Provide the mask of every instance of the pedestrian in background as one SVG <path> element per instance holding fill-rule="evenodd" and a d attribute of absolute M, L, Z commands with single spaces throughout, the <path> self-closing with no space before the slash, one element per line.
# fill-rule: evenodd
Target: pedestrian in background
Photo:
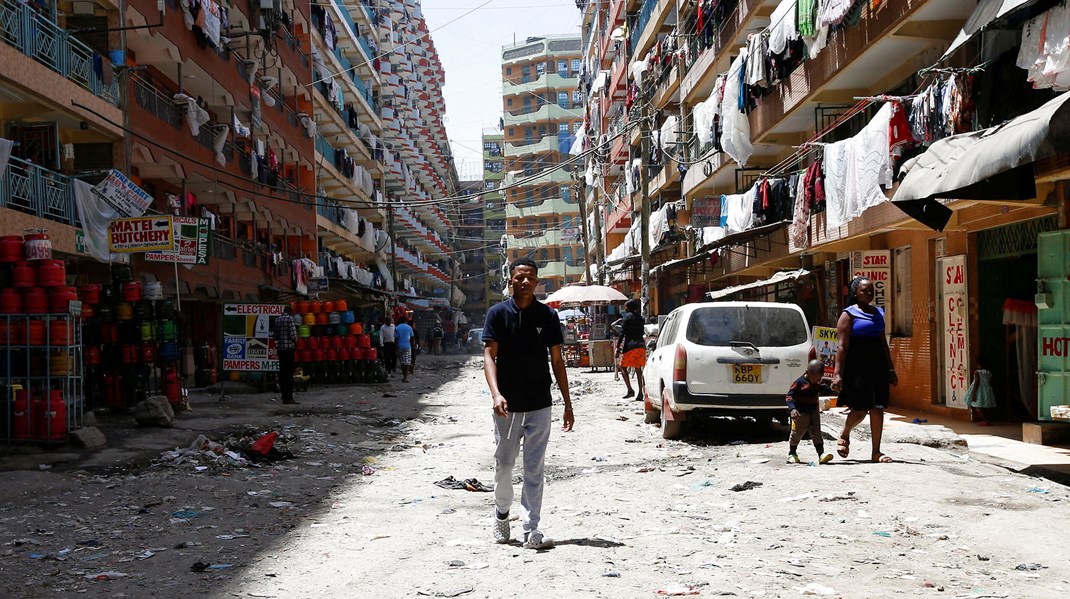
<path fill-rule="evenodd" d="M 620 356 L 619 369 L 625 383 L 627 391 L 623 398 L 629 398 L 636 394 L 631 384 L 628 369 L 635 370 L 638 389 L 638 399 L 642 399 L 644 387 L 643 370 L 646 363 L 646 351 L 644 339 L 644 322 L 640 314 L 641 310 L 641 301 L 637 299 L 627 300 L 625 307 L 625 312 L 621 320 L 621 333 L 617 341 L 617 349 Z"/>
<path fill-rule="evenodd" d="M 441 324 L 436 323 L 432 330 L 433 349 L 432 350 L 435 355 L 441 354 L 443 350 L 443 337 L 444 333 Z"/>
<path fill-rule="evenodd" d="M 809 432 L 818 457 L 818 464 L 826 464 L 834 458 L 831 454 L 825 454 L 820 422 L 820 395 L 833 395 L 832 389 L 823 382 L 824 364 L 820 358 L 810 361 L 805 372 L 793 382 L 786 395 L 786 400 L 791 420 L 791 433 L 789 439 L 789 448 L 788 463 L 802 463 L 797 454 L 797 448 L 806 432 Z"/>
<path fill-rule="evenodd" d="M 395 328 L 395 334 L 398 358 L 400 362 L 402 375 L 402 382 L 407 382 L 408 376 L 412 371 L 413 359 L 413 346 L 414 330 L 408 322 L 408 318 L 402 318 L 398 322 Z"/>
<path fill-rule="evenodd" d="M 987 358 L 979 355 L 976 361 L 977 368 L 974 372 L 973 377 L 965 395 L 965 403 L 971 410 L 971 415 L 974 421 L 980 426 L 989 426 L 988 418 L 985 411 L 996 407 L 995 393 L 991 384 L 992 373 L 988 368 Z"/>
<path fill-rule="evenodd" d="M 380 340 L 382 344 L 384 359 L 384 367 L 388 373 L 393 373 L 397 364 L 397 350 L 395 334 L 397 329 L 393 323 L 386 318 L 382 318 L 383 322 L 380 328 Z"/>
<path fill-rule="evenodd" d="M 294 384 L 295 355 L 297 332 L 296 325 L 292 315 L 293 311 L 290 306 L 286 306 L 283 311 L 284 313 L 275 319 L 272 334 L 274 338 L 279 364 L 278 381 L 283 404 L 297 404 L 294 398 L 293 390 Z"/>
<path fill-rule="evenodd" d="M 538 266 L 530 258 L 520 258 L 510 265 L 511 297 L 493 306 L 488 312 L 482 334 L 484 344 L 484 373 L 492 399 L 495 433 L 495 508 L 493 536 L 496 543 L 508 543 L 511 539 L 509 513 L 514 497 L 512 479 L 515 462 L 523 442 L 523 469 L 521 499 L 521 520 L 524 533 L 523 546 L 532 549 L 544 549 L 554 545 L 539 529 L 544 483 L 544 459 L 551 426 L 551 367 L 564 402 L 563 431 L 572 431 L 574 421 L 565 366 L 561 350 L 563 341 L 556 312 L 535 299 L 534 290 L 538 283 Z"/>
<path fill-rule="evenodd" d="M 872 452 L 871 461 L 880 463 L 891 462 L 891 458 L 880 451 L 885 411 L 889 403 L 890 387 L 898 383 L 885 335 L 886 328 L 883 310 L 873 304 L 874 284 L 866 277 L 855 277 L 849 284 L 849 306 L 842 311 L 837 323 L 839 346 L 836 356 L 832 389 L 840 394 L 836 405 L 850 409 L 837 444 L 837 452 L 843 459 L 849 455 L 850 433 L 868 414 L 870 418 Z"/>

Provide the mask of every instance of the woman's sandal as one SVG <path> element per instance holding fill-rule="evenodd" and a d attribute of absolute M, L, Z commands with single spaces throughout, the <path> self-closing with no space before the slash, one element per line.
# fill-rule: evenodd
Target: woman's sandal
<path fill-rule="evenodd" d="M 874 463 L 890 463 L 895 461 L 887 455 L 882 453 L 878 453 L 873 455 L 871 461 Z"/>
<path fill-rule="evenodd" d="M 849 454 L 850 440 L 841 437 L 837 441 L 837 448 L 836 453 L 842 458 L 847 458 Z"/>

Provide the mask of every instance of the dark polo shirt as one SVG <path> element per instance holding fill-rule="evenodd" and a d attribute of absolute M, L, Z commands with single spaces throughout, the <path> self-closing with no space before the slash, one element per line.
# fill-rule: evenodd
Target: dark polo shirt
<path fill-rule="evenodd" d="M 551 406 L 551 375 L 548 348 L 564 343 L 556 311 L 536 300 L 526 309 L 520 311 L 513 298 L 509 298 L 493 306 L 488 312 L 482 333 L 483 342 L 494 341 L 498 342 L 497 369 L 497 381 L 500 392 L 507 399 L 509 412 L 528 412 Z"/>

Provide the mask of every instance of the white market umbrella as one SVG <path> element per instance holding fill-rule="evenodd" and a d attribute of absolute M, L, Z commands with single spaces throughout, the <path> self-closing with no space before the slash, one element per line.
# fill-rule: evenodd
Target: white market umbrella
<path fill-rule="evenodd" d="M 565 320 L 569 318 L 578 318 L 586 316 L 585 313 L 578 309 L 572 308 L 558 310 L 558 314 L 559 320 Z"/>
<path fill-rule="evenodd" d="M 554 308 L 578 306 L 603 305 L 626 302 L 628 298 L 620 292 L 610 287 L 598 285 L 576 285 L 565 286 L 551 294 L 542 302 Z"/>

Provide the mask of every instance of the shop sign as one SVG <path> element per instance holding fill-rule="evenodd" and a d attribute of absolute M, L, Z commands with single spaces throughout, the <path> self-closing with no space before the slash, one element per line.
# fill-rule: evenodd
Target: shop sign
<path fill-rule="evenodd" d="M 864 276 L 873 283 L 874 291 L 873 304 L 883 309 L 885 313 L 886 331 L 890 331 L 890 325 L 893 321 L 891 301 L 891 250 L 869 250 L 869 251 L 852 252 L 852 277 Z"/>
<path fill-rule="evenodd" d="M 277 304 L 225 304 L 223 311 L 223 371 L 278 371 L 278 358 L 274 340 L 271 336 L 275 318 L 284 313 L 285 305 Z"/>
<path fill-rule="evenodd" d="M 94 191 L 106 202 L 115 209 L 124 217 L 132 217 L 141 216 L 153 202 L 153 198 L 130 180 L 118 170 L 112 169 L 106 178 L 94 187 Z"/>
<path fill-rule="evenodd" d="M 174 234 L 171 216 L 153 216 L 118 219 L 111 221 L 109 228 L 109 251 L 127 253 L 161 250 L 172 250 L 174 246 Z"/>
<path fill-rule="evenodd" d="M 170 251 L 145 253 L 145 261 L 203 265 L 207 264 L 210 250 L 209 236 L 210 220 L 205 218 L 174 216 L 173 221 L 174 249 Z"/>
<path fill-rule="evenodd" d="M 833 327 L 827 327 L 815 326 L 813 329 L 813 346 L 818 359 L 820 359 L 824 365 L 823 377 L 830 378 L 834 375 L 835 358 L 839 343 L 837 329 Z"/>
<path fill-rule="evenodd" d="M 697 198 L 692 201 L 691 225 L 697 228 L 702 227 L 716 227 L 721 226 L 721 208 L 722 206 L 720 198 L 714 198 Z"/>
<path fill-rule="evenodd" d="M 942 357 L 944 364 L 944 382 L 945 402 L 948 407 L 966 408 L 964 397 L 970 379 L 969 372 L 969 353 L 966 266 L 966 258 L 963 254 L 938 260 L 938 274 L 940 278 L 941 304 Z"/>
<path fill-rule="evenodd" d="M 329 287 L 329 283 L 327 278 L 323 277 L 324 278 L 313 278 L 308 281 L 307 288 L 308 293 L 320 293 L 328 291 Z"/>

